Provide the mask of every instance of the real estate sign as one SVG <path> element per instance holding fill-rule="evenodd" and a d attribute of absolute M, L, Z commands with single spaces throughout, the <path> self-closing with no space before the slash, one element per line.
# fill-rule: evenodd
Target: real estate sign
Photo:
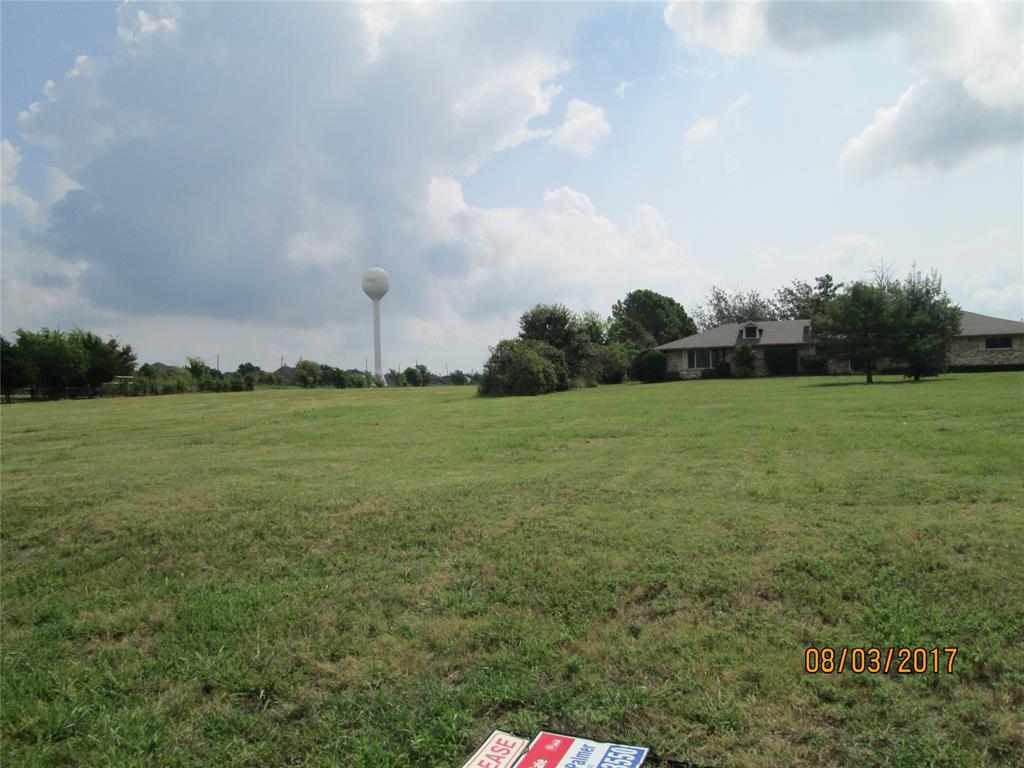
<path fill-rule="evenodd" d="M 640 768 L 647 757 L 649 750 L 645 748 L 609 743 L 597 742 L 577 737 L 547 732 L 539 732 L 532 741 L 527 752 L 516 764 L 516 768 Z"/>
<path fill-rule="evenodd" d="M 511 768 L 527 746 L 528 740 L 496 729 L 491 734 L 469 760 L 461 768 Z"/>

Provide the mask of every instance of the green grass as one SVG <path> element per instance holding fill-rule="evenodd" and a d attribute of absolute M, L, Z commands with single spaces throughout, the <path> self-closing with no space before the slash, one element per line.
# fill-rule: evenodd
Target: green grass
<path fill-rule="evenodd" d="M 1024 743 L 1024 374 L 978 374 L 914 383 L 805 378 L 617 386 L 525 399 L 480 400 L 470 389 L 283 391 L 4 406 L 2 410 L 2 761 L 4 765 L 108 765 L 455 766 L 495 726 L 528 735 L 539 726 L 651 746 L 663 756 L 725 766 L 1019 766 Z M 953 674 L 811 676 L 801 670 L 808 645 L 959 646 Z"/>

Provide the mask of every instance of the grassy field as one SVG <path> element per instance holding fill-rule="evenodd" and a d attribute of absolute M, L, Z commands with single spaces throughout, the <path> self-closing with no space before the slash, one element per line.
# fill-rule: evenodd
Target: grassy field
<path fill-rule="evenodd" d="M 651 746 L 662 756 L 721 766 L 1020 766 L 1024 742 L 1024 374 L 952 375 L 918 384 L 889 379 L 869 388 L 856 379 L 734 380 L 606 387 L 534 398 L 485 400 L 469 389 L 277 391 L 5 406 L 2 410 L 2 763 L 6 765 L 456 766 L 494 726 L 528 735 L 539 726 Z M 959 647 L 952 673 L 810 675 L 803 671 L 804 649 L 811 646 Z"/>

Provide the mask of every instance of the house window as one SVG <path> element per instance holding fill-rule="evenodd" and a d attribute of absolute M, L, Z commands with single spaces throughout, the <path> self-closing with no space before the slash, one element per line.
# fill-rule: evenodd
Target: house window
<path fill-rule="evenodd" d="M 1012 337 L 989 337 L 985 339 L 985 349 L 1005 349 L 1012 348 Z"/>
<path fill-rule="evenodd" d="M 701 349 L 697 350 L 688 350 L 688 367 L 692 369 L 705 369 L 711 367 L 711 351 L 707 349 Z"/>
<path fill-rule="evenodd" d="M 749 326 L 745 328 L 745 338 L 750 339 L 754 339 L 758 338 L 758 329 L 754 326 Z"/>

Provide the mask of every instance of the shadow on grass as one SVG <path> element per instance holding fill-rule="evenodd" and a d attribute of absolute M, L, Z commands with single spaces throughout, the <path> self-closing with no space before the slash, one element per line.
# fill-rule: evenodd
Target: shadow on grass
<path fill-rule="evenodd" d="M 942 378 L 929 378 L 916 381 L 911 378 L 906 378 L 895 380 L 875 380 L 870 386 L 880 385 L 898 385 L 936 383 L 950 381 L 948 377 Z M 839 387 L 862 386 L 868 383 L 862 378 L 854 378 L 856 379 L 845 381 L 834 381 L 811 384 L 812 387 Z"/>

